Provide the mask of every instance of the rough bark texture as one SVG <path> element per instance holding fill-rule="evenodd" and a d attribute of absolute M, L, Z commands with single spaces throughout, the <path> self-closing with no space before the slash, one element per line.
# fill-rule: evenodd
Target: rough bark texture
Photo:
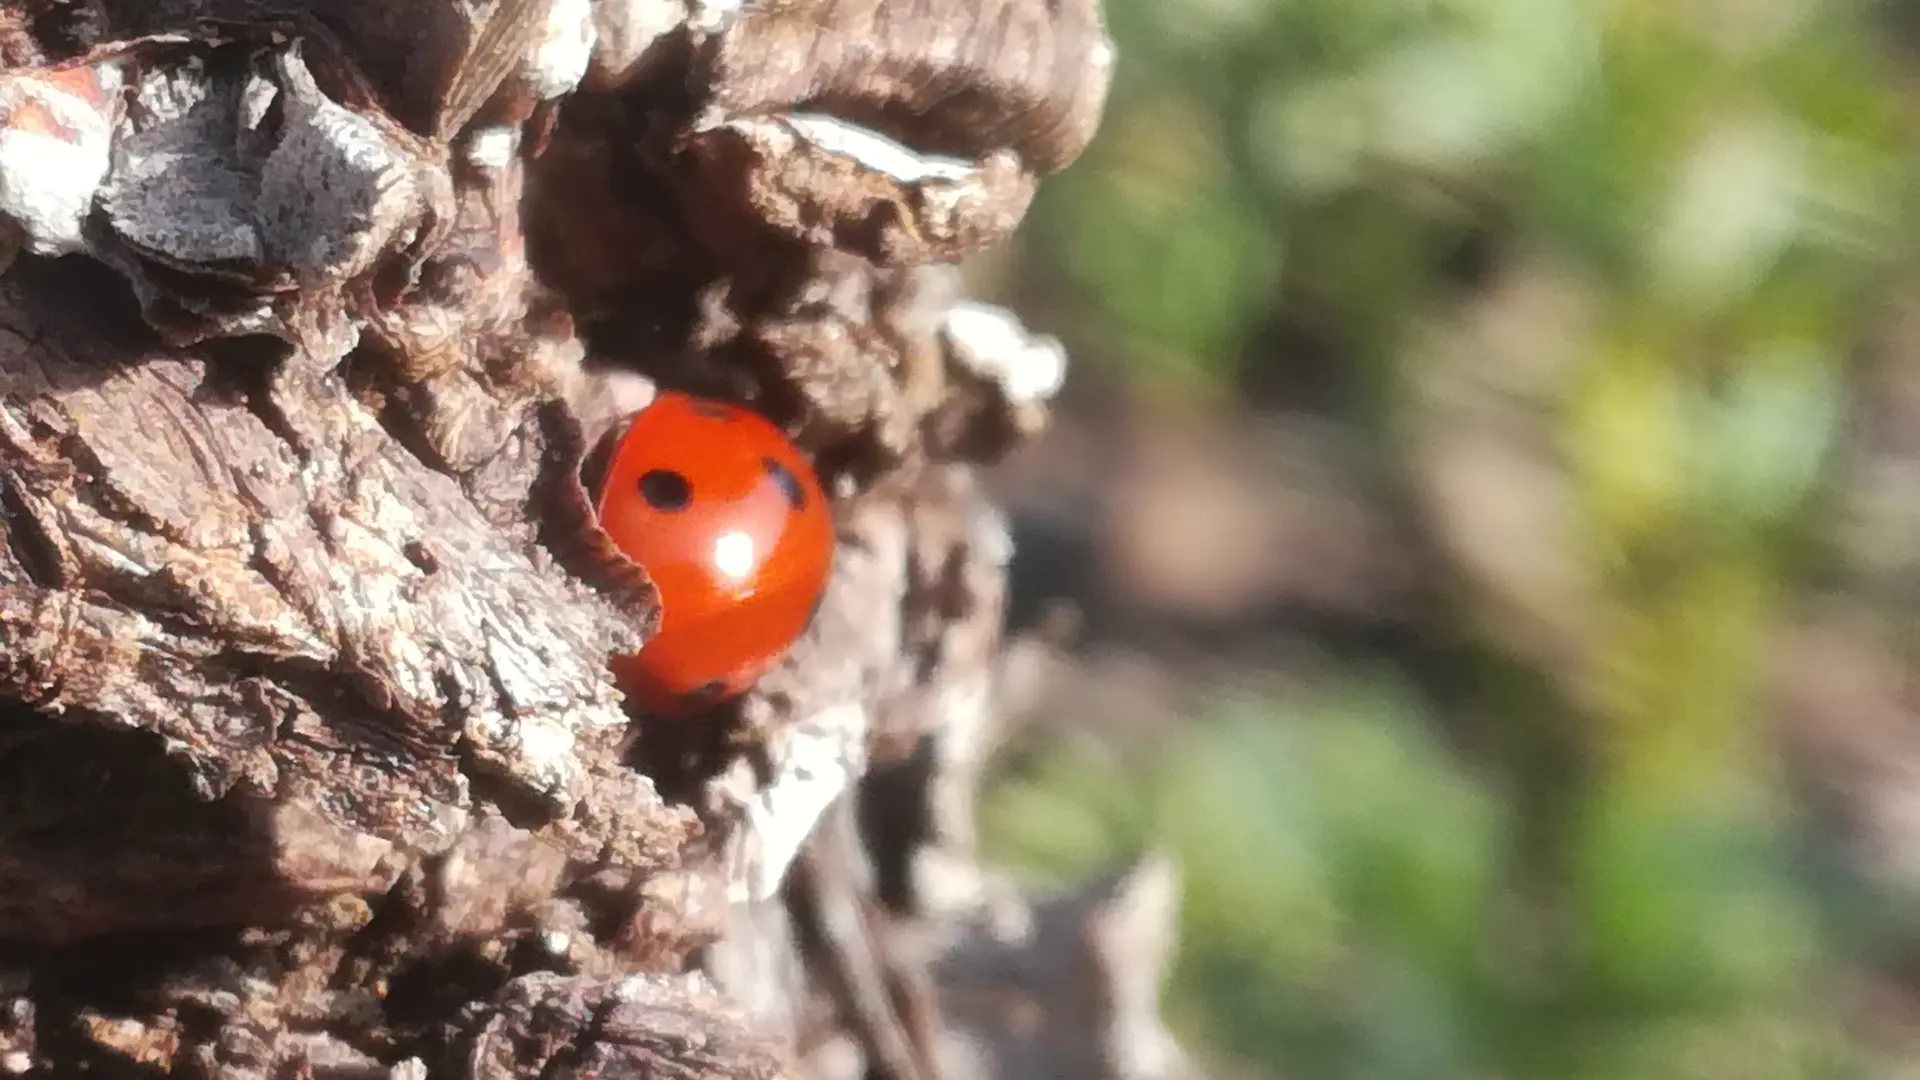
<path fill-rule="evenodd" d="M 1148 1077 L 1185 1071 L 1153 1002 L 1176 906 L 1172 869 L 1153 858 L 1062 898 L 1026 899 L 974 858 L 970 801 L 984 762 L 1046 663 L 1040 645 L 1002 641 L 1007 530 L 972 474 L 1039 428 L 1065 356 L 1001 310 L 963 300 L 951 263 L 1013 230 L 1041 178 L 1073 161 L 1097 126 L 1114 57 L 1095 0 L 769 0 L 748 6 L 676 0 L 0 0 L 0 634 L 0 1075 L 247 1078 Z M 596 445 L 659 384 L 739 399 L 794 432 L 833 493 L 841 550 L 814 628 L 747 699 L 689 721 L 634 715 L 608 679 L 608 656 L 645 645 L 660 612 L 650 581 L 598 531 L 586 500 Z"/>

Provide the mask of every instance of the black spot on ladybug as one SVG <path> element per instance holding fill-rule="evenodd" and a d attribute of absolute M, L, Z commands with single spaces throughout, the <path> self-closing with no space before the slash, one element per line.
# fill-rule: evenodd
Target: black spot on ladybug
<path fill-rule="evenodd" d="M 781 489 L 784 496 L 794 510 L 804 510 L 806 506 L 806 496 L 797 477 L 785 466 L 771 458 L 762 458 L 763 468 L 767 474 Z"/>
<path fill-rule="evenodd" d="M 664 511 L 679 511 L 688 506 L 691 500 L 691 487 L 686 477 L 676 471 L 655 469 L 646 472 L 639 478 L 637 486 L 642 497 L 653 509 Z"/>

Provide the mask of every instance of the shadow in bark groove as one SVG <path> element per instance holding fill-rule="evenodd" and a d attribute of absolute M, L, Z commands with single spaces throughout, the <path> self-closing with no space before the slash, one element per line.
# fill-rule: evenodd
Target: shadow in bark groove
<path fill-rule="evenodd" d="M 277 865 L 277 846 L 268 820 L 237 799 L 208 802 L 196 793 L 183 763 L 166 755 L 160 739 L 150 733 L 112 729 L 105 720 L 52 722 L 11 703 L 0 702 L 0 889 L 0 948 L 43 950 L 56 961 L 62 943 L 98 935 L 131 936 L 143 931 L 173 931 L 233 924 L 269 924 L 307 900 Z"/>

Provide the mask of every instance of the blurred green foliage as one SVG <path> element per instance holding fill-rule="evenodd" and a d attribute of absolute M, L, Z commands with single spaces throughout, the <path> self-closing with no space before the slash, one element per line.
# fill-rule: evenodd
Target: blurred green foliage
<path fill-rule="evenodd" d="M 1035 771 L 1001 784 L 988 804 L 983 825 L 1003 858 L 1072 878 L 1151 844 L 1177 853 L 1184 877 L 1180 959 L 1170 987 L 1172 1019 L 1207 1050 L 1274 1064 L 1284 1076 L 1320 1078 L 1728 1076 L 1754 1079 L 1864 1076 L 1823 996 L 1821 930 L 1811 897 L 1794 885 L 1790 846 L 1763 820 L 1702 820 L 1667 814 L 1597 821 L 1569 871 L 1575 902 L 1553 926 L 1514 884 L 1514 808 L 1496 777 L 1467 770 L 1434 741 L 1408 698 L 1379 681 L 1290 709 L 1257 697 L 1230 698 L 1171 754 L 1141 768 L 1089 747 L 1049 755 Z"/>
<path fill-rule="evenodd" d="M 1920 229 L 1920 138 L 1892 4 L 1818 0 L 1107 0 L 1121 59 L 1103 133 L 1080 163 L 1045 186 L 1015 262 L 1029 310 L 1073 339 L 1083 362 L 1114 362 L 1156 395 L 1214 395 L 1268 384 L 1262 369 L 1311 363 L 1346 380 L 1341 418 L 1377 436 L 1387 484 L 1415 487 L 1433 433 L 1524 423 L 1570 506 L 1556 533 L 1516 539 L 1565 550 L 1584 599 L 1522 598 L 1571 628 L 1556 660 L 1478 617 L 1487 602 L 1465 570 L 1452 635 L 1486 689 L 1474 705 L 1513 747 L 1474 755 L 1440 743 L 1431 705 L 1374 677 L 1305 704 L 1235 697 L 1150 764 L 1066 746 L 992 794 L 985 833 L 1000 852 L 1052 873 L 1081 868 L 1146 843 L 1164 844 L 1182 860 L 1188 888 L 1173 1009 L 1204 1047 L 1297 1077 L 1807 1077 L 1889 1075 L 1849 1038 L 1837 993 L 1849 949 L 1830 878 L 1809 871 L 1804 830 L 1766 752 L 1759 670 L 1765 637 L 1822 553 L 1820 511 L 1846 431 L 1850 372 L 1874 307 L 1910 275 Z M 1566 356 L 1545 380 L 1491 354 L 1433 364 L 1435 342 L 1529 266 L 1577 283 L 1588 315 L 1518 349 Z"/>

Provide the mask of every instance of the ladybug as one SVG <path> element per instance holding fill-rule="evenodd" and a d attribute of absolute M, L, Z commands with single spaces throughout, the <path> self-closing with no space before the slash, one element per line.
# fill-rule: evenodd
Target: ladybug
<path fill-rule="evenodd" d="M 824 494 L 808 459 L 781 431 L 763 417 L 737 406 L 664 390 L 631 419 L 614 446 L 596 497 L 597 520 L 624 554 L 645 568 L 661 595 L 661 621 L 656 635 L 640 652 L 615 659 L 615 675 L 624 692 L 657 714 L 686 715 L 740 694 L 780 658 L 812 620 L 829 575 L 835 534 Z"/>

